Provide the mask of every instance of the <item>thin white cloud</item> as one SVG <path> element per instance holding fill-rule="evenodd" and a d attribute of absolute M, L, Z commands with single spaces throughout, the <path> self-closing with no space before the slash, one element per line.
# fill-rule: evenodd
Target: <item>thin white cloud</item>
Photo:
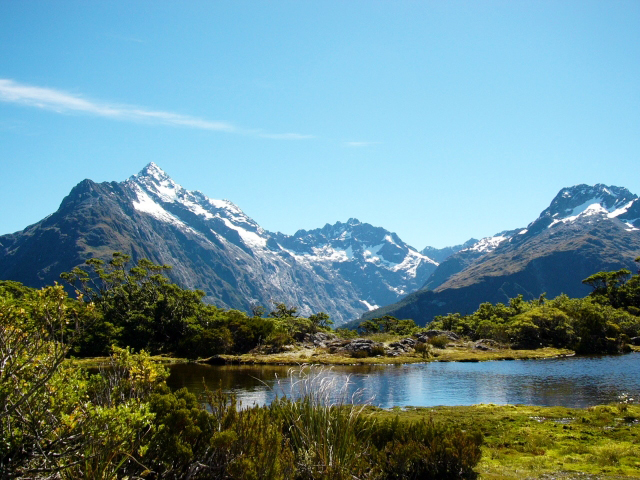
<path fill-rule="evenodd" d="M 345 142 L 345 146 L 350 147 L 358 148 L 359 147 L 366 147 L 375 145 L 380 144 L 380 142 L 376 142 L 356 141 L 347 141 L 349 142 Z"/>
<path fill-rule="evenodd" d="M 229 123 L 220 121 L 213 121 L 171 112 L 149 110 L 137 107 L 114 105 L 85 99 L 79 96 L 52 89 L 20 84 L 9 79 L 0 79 L 0 101 L 8 103 L 14 103 L 52 111 L 59 113 L 81 113 L 123 121 L 137 121 L 221 132 L 254 135 L 264 138 L 295 140 L 313 138 L 313 136 L 293 133 L 275 134 L 259 133 L 255 130 L 248 130 L 239 128 Z"/>
<path fill-rule="evenodd" d="M 296 140 L 311 139 L 316 137 L 312 135 L 307 135 L 294 133 L 274 134 L 262 133 L 258 135 L 262 138 L 292 140 Z"/>

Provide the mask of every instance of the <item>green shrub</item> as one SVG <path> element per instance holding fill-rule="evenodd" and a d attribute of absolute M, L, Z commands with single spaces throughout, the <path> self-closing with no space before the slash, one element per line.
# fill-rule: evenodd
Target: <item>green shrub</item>
<path fill-rule="evenodd" d="M 345 328 L 337 328 L 334 332 L 339 338 L 346 339 L 351 339 L 356 338 L 358 337 L 358 333 L 356 330 L 352 330 Z"/>
<path fill-rule="evenodd" d="M 478 433 L 466 433 L 458 429 L 434 423 L 432 418 L 414 423 L 401 423 L 397 416 L 394 420 L 378 423 L 373 426 L 371 436 L 372 442 L 380 452 L 379 460 L 382 471 L 381 478 L 390 479 L 416 479 L 429 478 L 446 480 L 451 479 L 474 479 L 478 476 L 473 469 L 481 457 L 482 436 Z"/>
<path fill-rule="evenodd" d="M 428 344 L 424 342 L 417 342 L 414 348 L 416 353 L 422 355 L 423 358 L 428 358 L 430 350 Z"/>
<path fill-rule="evenodd" d="M 227 353 L 233 348 L 233 338 L 230 330 L 223 326 L 218 328 L 200 329 L 196 330 L 185 338 L 180 344 L 176 353 L 189 359 L 206 358 L 214 355 Z"/>
<path fill-rule="evenodd" d="M 281 331 L 272 334 L 267 341 L 267 345 L 276 348 L 274 349 L 279 349 L 286 345 L 290 345 L 290 344 L 294 343 L 294 340 L 290 334 L 286 332 Z"/>
<path fill-rule="evenodd" d="M 447 336 L 443 335 L 433 337 L 429 338 L 428 342 L 427 343 L 432 346 L 436 348 L 442 349 L 446 348 L 446 347 L 450 341 L 450 340 Z"/>
<path fill-rule="evenodd" d="M 151 409 L 156 415 L 155 433 L 142 460 L 153 468 L 163 478 L 183 478 L 204 479 L 215 478 L 252 479 L 256 478 L 275 479 L 291 478 L 294 471 L 292 451 L 282 432 L 281 421 L 266 407 L 256 407 L 238 411 L 235 396 L 224 394 L 221 390 L 205 392 L 205 409 L 198 398 L 184 389 L 173 393 L 167 391 L 152 398 Z"/>

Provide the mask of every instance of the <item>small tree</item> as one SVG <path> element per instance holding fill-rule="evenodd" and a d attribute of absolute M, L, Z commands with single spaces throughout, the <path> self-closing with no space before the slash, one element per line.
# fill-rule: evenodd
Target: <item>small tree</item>
<path fill-rule="evenodd" d="M 319 312 L 319 313 L 309 316 L 309 320 L 311 321 L 312 325 L 315 330 L 320 329 L 329 329 L 334 322 L 331 320 L 329 315 L 323 312 Z"/>
<path fill-rule="evenodd" d="M 295 318 L 299 316 L 297 313 L 297 307 L 293 306 L 287 307 L 286 303 L 280 302 L 273 302 L 275 308 L 269 313 L 269 317 L 276 318 Z"/>

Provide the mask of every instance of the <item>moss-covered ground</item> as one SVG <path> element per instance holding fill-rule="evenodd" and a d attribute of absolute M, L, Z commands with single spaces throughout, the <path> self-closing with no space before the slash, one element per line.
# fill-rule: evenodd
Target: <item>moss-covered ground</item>
<path fill-rule="evenodd" d="M 620 404 L 577 409 L 558 407 L 480 405 L 471 406 L 397 409 L 388 410 L 372 409 L 376 417 L 383 418 L 398 416 L 403 421 L 415 421 L 425 417 L 432 417 L 435 421 L 453 424 L 467 430 L 479 430 L 484 437 L 483 456 L 476 469 L 482 479 L 526 479 L 533 478 L 556 479 L 591 479 L 640 478 L 640 405 Z"/>

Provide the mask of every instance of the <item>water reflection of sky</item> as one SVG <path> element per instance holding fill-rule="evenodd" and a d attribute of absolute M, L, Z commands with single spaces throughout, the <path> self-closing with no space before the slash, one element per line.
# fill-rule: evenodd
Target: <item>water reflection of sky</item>
<path fill-rule="evenodd" d="M 343 387 L 348 380 L 349 384 L 345 397 L 349 398 L 356 392 L 362 392 L 355 400 L 368 401 L 381 407 L 404 406 L 466 405 L 482 403 L 515 404 L 580 407 L 617 401 L 620 394 L 626 394 L 638 401 L 640 397 L 640 353 L 621 356 L 585 357 L 560 359 L 466 363 L 457 362 L 388 366 L 370 366 L 340 367 L 314 370 L 323 377 L 334 380 L 337 387 Z M 209 387 L 236 392 L 244 405 L 269 403 L 277 395 L 295 395 L 296 389 L 292 389 L 287 367 L 217 367 L 198 365 L 173 366 L 169 383 L 172 388 L 186 387 L 193 391 L 201 391 L 204 380 Z"/>

